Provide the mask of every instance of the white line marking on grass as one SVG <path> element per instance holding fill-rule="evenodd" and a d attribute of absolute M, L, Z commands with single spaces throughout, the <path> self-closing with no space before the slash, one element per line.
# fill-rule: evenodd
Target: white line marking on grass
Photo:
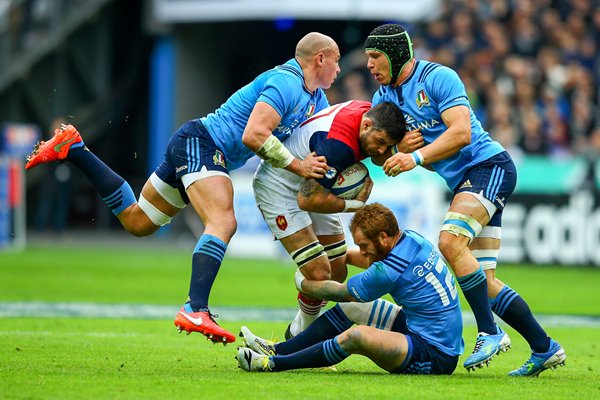
<path fill-rule="evenodd" d="M 0 302 L 0 318 L 28 317 L 43 318 L 98 318 L 121 319 L 173 319 L 180 307 L 180 306 L 137 304 L 108 304 L 84 303 L 22 302 Z M 289 308 L 241 307 L 232 307 L 223 306 L 211 308 L 211 312 L 218 314 L 221 321 L 262 321 L 285 322 L 291 321 L 295 317 L 297 310 Z M 536 316 L 540 323 L 546 327 L 600 327 L 600 316 L 554 315 L 541 314 Z M 472 312 L 466 311 L 463 315 L 464 324 L 471 326 L 475 324 Z"/>
<path fill-rule="evenodd" d="M 31 331 L 13 330 L 8 331 L 0 331 L 0 336 L 57 336 L 55 335 L 64 336 L 83 337 L 81 336 L 90 337 L 109 338 L 116 337 L 137 337 L 142 335 L 132 332 L 126 333 L 104 332 L 63 332 L 39 331 Z"/>

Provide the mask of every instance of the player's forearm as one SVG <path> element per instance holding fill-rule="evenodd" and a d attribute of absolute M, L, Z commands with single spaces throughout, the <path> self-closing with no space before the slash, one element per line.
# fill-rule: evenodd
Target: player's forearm
<path fill-rule="evenodd" d="M 424 164 L 430 164 L 449 158 L 466 146 L 470 144 L 471 140 L 471 133 L 470 128 L 468 129 L 453 126 L 448 129 L 432 143 L 420 149 L 422 155 L 424 160 Z"/>
<path fill-rule="evenodd" d="M 302 185 L 297 195 L 298 204 L 301 209 L 308 212 L 329 213 L 335 213 L 342 212 L 346 206 L 346 202 L 342 199 L 334 195 L 323 187 L 315 180 L 306 180 Z"/>
<path fill-rule="evenodd" d="M 361 254 L 359 250 L 355 249 L 348 249 L 346 255 L 346 264 L 349 264 L 359 268 L 366 269 L 370 266 L 369 260 Z"/>
<path fill-rule="evenodd" d="M 321 281 L 305 280 L 302 283 L 302 289 L 304 293 L 321 299 L 339 302 L 357 301 L 349 293 L 345 284 L 342 284 L 331 280 Z"/>
<path fill-rule="evenodd" d="M 302 177 L 305 175 L 303 169 L 303 167 L 300 159 L 294 157 L 290 164 L 289 164 L 284 168 L 287 170 L 297 175 Z"/>
<path fill-rule="evenodd" d="M 338 197 L 330 193 L 321 193 L 312 195 L 308 197 L 304 197 L 299 193 L 297 197 L 300 209 L 309 212 L 314 212 L 328 214 L 343 212 L 344 211 L 346 202 Z"/>
<path fill-rule="evenodd" d="M 444 123 L 447 128 L 440 136 L 431 143 L 419 150 L 423 158 L 422 164 L 431 164 L 448 158 L 452 156 L 463 148 L 471 143 L 471 129 L 470 111 L 468 107 L 464 106 L 456 106 L 448 109 L 443 112 L 441 116 Z"/>

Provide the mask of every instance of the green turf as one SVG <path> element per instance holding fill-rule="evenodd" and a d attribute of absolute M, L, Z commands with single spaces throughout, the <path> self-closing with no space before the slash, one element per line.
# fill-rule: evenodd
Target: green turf
<path fill-rule="evenodd" d="M 23 253 L 0 253 L 0 301 L 22 301 L 26 300 L 116 303 L 180 304 L 187 295 L 191 265 L 191 257 L 188 251 L 105 249 L 64 249 L 32 248 Z M 600 287 L 600 268 L 530 266 L 503 266 L 498 267 L 497 276 L 521 294 L 537 313 L 600 315 L 597 293 Z M 226 259 L 211 293 L 211 305 L 254 305 L 278 307 L 285 306 L 295 307 L 295 289 L 293 283 L 293 268 L 289 262 Z M 463 308 L 469 307 L 463 299 Z"/>
<path fill-rule="evenodd" d="M 211 345 L 200 335 L 177 335 L 171 320 L 132 320 L 41 318 L 0 318 L 0 398 L 33 399 L 155 399 L 186 397 L 206 399 L 263 399 L 426 398 L 462 399 L 466 398 L 583 399 L 600 398 L 600 328 L 548 328 L 548 332 L 565 347 L 568 358 L 566 367 L 543 373 L 539 379 L 516 379 L 505 376 L 508 371 L 521 365 L 529 355 L 527 345 L 514 331 L 507 329 L 513 341 L 513 350 L 495 359 L 491 367 L 468 374 L 460 365 L 452 377 L 390 376 L 363 357 L 353 356 L 338 366 L 338 372 L 312 370 L 267 374 L 250 374 L 237 369 L 234 346 Z M 0 302 L 33 301 L 180 305 L 187 292 L 190 270 L 190 252 L 149 249 L 63 249 L 33 248 L 21 253 L 0 253 Z M 537 313 L 600 315 L 597 292 L 600 287 L 599 269 L 528 266 L 501 266 L 497 275 L 524 296 Z M 213 305 L 294 307 L 293 267 L 289 263 L 226 259 L 210 298 Z M 286 323 L 246 322 L 257 334 L 282 337 Z M 465 329 L 466 352 L 470 351 L 475 335 L 474 327 L 468 325 Z M 236 331 L 243 322 L 223 321 L 224 328 Z"/>
<path fill-rule="evenodd" d="M 568 358 L 567 365 L 554 371 L 548 371 L 534 379 L 508 378 L 505 373 L 521 364 L 527 355 L 526 344 L 513 333 L 514 349 L 499 356 L 490 367 L 469 374 L 460 366 L 451 377 L 393 376 L 379 369 L 368 360 L 360 356 L 352 356 L 337 366 L 338 372 L 318 370 L 293 371 L 278 373 L 247 373 L 237 368 L 235 346 L 212 345 L 199 335 L 176 335 L 170 321 L 59 319 L 44 320 L 0 318 L 0 397 L 20 399 L 155 399 L 178 398 L 219 399 L 324 399 L 359 398 L 379 399 L 388 398 L 429 398 L 460 399 L 468 398 L 513 399 L 592 399 L 600 395 L 600 360 L 597 356 L 600 330 L 585 328 L 556 328 L 553 333 L 567 349 Z M 285 323 L 255 323 L 248 324 L 257 333 L 267 336 L 284 330 Z M 223 324 L 228 329 L 238 329 L 242 322 Z M 476 333 L 470 327 L 466 332 L 469 337 Z"/>

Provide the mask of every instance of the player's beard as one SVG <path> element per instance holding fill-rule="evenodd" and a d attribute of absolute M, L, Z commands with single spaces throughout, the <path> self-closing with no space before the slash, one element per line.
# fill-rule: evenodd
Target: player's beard
<path fill-rule="evenodd" d="M 373 262 L 379 261 L 385 258 L 385 257 L 389 251 L 384 244 L 383 244 L 378 240 L 374 240 L 373 242 L 373 246 L 375 250 L 376 254 L 373 255 Z"/>
<path fill-rule="evenodd" d="M 369 152 L 367 146 L 367 140 L 372 133 L 373 133 L 373 129 L 370 128 L 370 129 L 363 133 L 359 136 L 359 142 L 361 153 L 369 157 L 376 155 L 375 156 L 378 154 L 370 154 L 373 152 Z"/>

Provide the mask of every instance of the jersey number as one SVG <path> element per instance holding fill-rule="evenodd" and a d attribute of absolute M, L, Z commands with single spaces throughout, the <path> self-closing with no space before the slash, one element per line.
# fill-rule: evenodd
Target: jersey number
<path fill-rule="evenodd" d="M 430 272 L 425 276 L 425 280 L 431 284 L 439 295 L 443 305 L 446 306 L 450 304 L 449 296 L 454 300 L 457 296 L 457 290 L 455 286 L 452 281 L 452 275 L 448 270 L 445 279 L 446 288 L 445 289 L 440 281 L 433 272 Z M 444 265 L 443 261 L 439 258 L 434 269 L 438 272 L 438 274 L 442 272 Z"/>

